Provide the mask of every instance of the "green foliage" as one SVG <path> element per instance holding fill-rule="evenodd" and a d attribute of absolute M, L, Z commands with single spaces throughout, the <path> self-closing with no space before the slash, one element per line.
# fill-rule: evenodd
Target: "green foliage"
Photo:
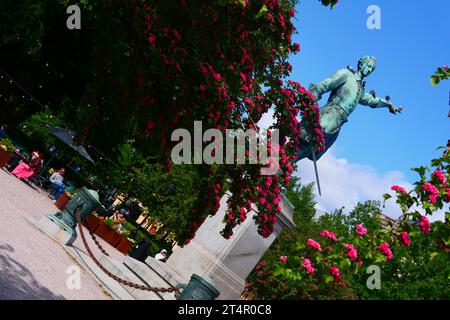
<path fill-rule="evenodd" d="M 428 226 L 426 215 L 431 215 L 439 209 L 447 209 L 450 201 L 450 189 L 448 185 L 450 162 L 450 151 L 446 150 L 441 158 L 432 160 L 430 166 L 414 169 L 420 176 L 415 188 L 409 192 L 396 186 L 397 202 L 403 210 L 403 214 L 394 225 L 382 227 L 380 219 L 380 203 L 375 201 L 360 203 L 346 216 L 341 209 L 322 215 L 318 220 L 303 224 L 292 231 L 286 231 L 278 238 L 248 279 L 250 289 L 260 298 L 265 299 L 449 299 L 450 255 L 450 222 L 448 218 L 444 222 L 436 221 Z M 380 266 L 381 275 L 381 289 L 371 290 L 365 285 L 369 275 L 365 272 L 370 265 Z M 354 228 L 358 223 L 368 229 L 368 234 L 357 235 Z M 309 258 L 314 269 L 312 274 L 308 273 L 304 264 L 304 258 Z M 320 251 L 305 243 L 309 239 L 313 239 L 321 245 Z M 348 246 L 350 243 L 357 251 L 357 259 L 351 259 Z M 336 242 L 320 232 L 326 230 L 333 232 L 337 237 Z M 380 248 L 381 244 L 388 244 L 391 256 Z M 339 277 L 335 277 L 331 272 L 330 267 L 339 268 Z M 404 240 L 405 233 L 410 241 Z"/>
<path fill-rule="evenodd" d="M 442 66 L 444 67 L 439 67 L 435 72 L 435 74 L 430 77 L 430 81 L 433 87 L 439 84 L 442 80 L 446 80 L 450 78 L 450 70 L 448 66 Z"/>
<path fill-rule="evenodd" d="M 26 128 L 43 136 L 45 141 L 53 141 L 52 137 L 41 131 L 36 121 L 50 114 L 62 119 L 66 127 L 76 130 L 76 141 L 93 145 L 106 155 L 108 163 L 89 168 L 99 181 L 118 186 L 124 193 L 137 197 L 171 230 L 177 230 L 181 242 L 186 244 L 207 216 L 215 213 L 218 202 L 228 188 L 234 196 L 229 204 L 232 214 L 223 236 L 231 236 L 232 229 L 241 222 L 239 209 L 246 204 L 258 196 L 257 187 L 265 185 L 267 177 L 262 177 L 256 165 L 231 165 L 212 168 L 206 165 L 171 168 L 170 152 L 174 144 L 170 139 L 173 131 L 179 128 L 192 129 L 193 121 L 202 120 L 207 128 L 250 128 L 270 106 L 276 106 L 278 120 L 274 126 L 280 130 L 283 141 L 294 141 L 296 134 L 291 128 L 297 126 L 297 116 L 303 108 L 312 109 L 311 97 L 298 85 L 284 85 L 292 68 L 287 61 L 290 55 L 298 52 L 299 46 L 292 42 L 295 31 L 293 23 L 295 0 L 275 1 L 269 5 L 261 1 L 211 1 L 205 0 L 179 1 L 101 1 L 85 0 L 78 2 L 82 9 L 82 32 L 70 31 L 65 26 L 67 15 L 63 13 L 71 2 L 67 0 L 7 1 L 0 3 L 0 61 L 8 61 L 8 67 L 15 79 L 41 102 L 20 100 L 15 92 L 8 92 L 11 102 L 1 106 L 0 116 L 6 123 L 15 125 L 38 111 L 44 111 L 28 121 Z M 267 237 L 272 233 L 277 208 L 271 212 L 261 205 L 257 213 L 271 218 L 257 223 L 260 234 Z M 268 184 L 267 201 L 273 201 L 280 195 L 278 185 L 287 185 L 291 173 L 287 165 L 283 165 L 281 180 Z M 284 145 L 285 157 L 290 157 L 295 151 L 294 145 Z M 170 184 L 176 184 L 175 195 L 167 194 Z M 287 89 L 293 94 L 289 99 L 281 92 Z"/>
<path fill-rule="evenodd" d="M 26 120 L 21 123 L 18 127 L 28 136 L 32 136 L 37 137 L 44 141 L 50 145 L 56 145 L 61 143 L 48 129 L 44 124 L 47 123 L 56 126 L 65 128 L 67 126 L 60 116 L 56 115 L 47 108 L 32 115 Z"/>
<path fill-rule="evenodd" d="M 14 152 L 15 148 L 15 147 L 11 140 L 7 138 L 5 138 L 0 140 L 0 148 L 1 148 L 7 153 L 12 154 Z"/>
<path fill-rule="evenodd" d="M 330 6 L 332 10 L 333 8 L 336 4 L 337 4 L 339 0 L 318 0 L 325 6 Z"/>
<path fill-rule="evenodd" d="M 300 178 L 292 175 L 290 185 L 286 188 L 285 194 L 288 199 L 295 208 L 293 216 L 294 222 L 297 224 L 301 223 L 305 221 L 309 221 L 313 218 L 316 213 L 315 208 L 316 203 L 313 192 L 314 185 L 313 183 L 303 186 L 300 183 Z"/>
<path fill-rule="evenodd" d="M 45 2 L 30 0 L 17 1 L 11 0 L 5 0 L 0 2 L 0 37 L 2 44 L 11 45 L 11 46 L 19 44 L 23 47 L 23 51 L 35 60 L 41 54 L 42 44 L 42 37 L 44 32 Z"/>

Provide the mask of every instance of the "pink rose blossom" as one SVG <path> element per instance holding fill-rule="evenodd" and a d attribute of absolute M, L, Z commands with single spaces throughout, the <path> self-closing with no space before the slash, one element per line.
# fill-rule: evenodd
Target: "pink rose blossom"
<path fill-rule="evenodd" d="M 331 275 L 334 277 L 336 283 L 337 282 L 341 279 L 341 277 L 340 273 L 339 268 L 338 268 L 335 266 L 331 266 L 329 270 L 330 270 Z"/>
<path fill-rule="evenodd" d="M 396 191 L 398 191 L 404 194 L 407 194 L 407 192 L 404 188 L 400 186 L 395 185 L 391 187 L 391 190 Z"/>
<path fill-rule="evenodd" d="M 337 241 L 337 239 L 334 233 L 327 230 L 324 230 L 319 234 L 323 237 L 327 237 L 333 240 L 333 241 Z"/>
<path fill-rule="evenodd" d="M 361 237 L 368 233 L 368 230 L 361 225 L 359 224 L 357 224 L 356 227 L 357 231 L 357 235 L 360 237 Z"/>
<path fill-rule="evenodd" d="M 402 231 L 401 234 L 401 240 L 403 244 L 407 247 L 410 247 L 411 241 L 407 232 L 406 231 Z"/>
<path fill-rule="evenodd" d="M 280 256 L 279 258 L 282 263 L 286 263 L 288 257 L 286 256 Z"/>
<path fill-rule="evenodd" d="M 317 242 L 311 239 L 308 239 L 306 243 L 306 245 L 310 246 L 317 250 L 321 252 L 322 250 L 321 245 Z"/>
<path fill-rule="evenodd" d="M 304 258 L 303 261 L 303 266 L 306 270 L 308 274 L 310 274 L 314 273 L 315 270 L 310 260 L 306 258 Z"/>
<path fill-rule="evenodd" d="M 420 219 L 419 225 L 421 230 L 424 234 L 430 233 L 431 231 L 431 225 L 430 221 L 424 216 L 422 216 L 418 219 Z"/>
<path fill-rule="evenodd" d="M 429 200 L 432 204 L 436 204 L 437 199 L 435 195 L 429 195 Z"/>
<path fill-rule="evenodd" d="M 379 250 L 383 252 L 383 254 L 387 256 L 387 261 L 388 261 L 392 260 L 393 256 L 393 254 L 390 248 L 390 247 L 389 243 L 385 242 L 377 247 Z"/>
<path fill-rule="evenodd" d="M 435 204 L 437 199 L 435 198 L 439 195 L 439 191 L 436 186 L 433 185 L 429 183 L 425 183 L 427 184 L 424 184 L 423 189 L 424 190 L 429 192 L 429 201 L 433 204 Z"/>
<path fill-rule="evenodd" d="M 349 250 L 347 254 L 347 255 L 351 261 L 355 261 L 358 257 L 358 253 L 355 247 L 351 244 L 345 244 L 345 246 L 344 247 Z"/>
<path fill-rule="evenodd" d="M 444 183 L 445 181 L 445 177 L 444 173 L 440 170 L 439 169 L 437 170 L 433 173 L 433 176 L 435 176 L 439 182 Z"/>

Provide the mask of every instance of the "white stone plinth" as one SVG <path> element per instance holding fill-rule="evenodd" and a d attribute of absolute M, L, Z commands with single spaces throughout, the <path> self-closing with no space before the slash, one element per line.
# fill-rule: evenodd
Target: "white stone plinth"
<path fill-rule="evenodd" d="M 176 248 L 165 264 L 184 278 L 187 284 L 192 274 L 212 277 L 220 294 L 219 299 L 227 299 L 234 300 L 239 299 L 245 285 L 245 280 L 284 227 L 291 228 L 295 226 L 292 219 L 293 207 L 283 196 L 281 203 L 282 212 L 279 214 L 274 233 L 266 239 L 257 233 L 257 228 L 252 218 L 255 213 L 249 212 L 246 219 L 242 224 L 235 227 L 233 236 L 228 240 L 222 237 L 219 232 L 226 226 L 222 221 L 227 209 L 227 200 L 230 194 L 226 194 L 221 200 L 220 208 L 215 216 L 207 218 L 198 230 L 194 239 L 187 245 L 182 248 Z"/>
<path fill-rule="evenodd" d="M 57 224 L 49 219 L 47 215 L 40 218 L 42 219 L 37 221 L 35 225 L 42 231 L 61 243 L 65 245 L 71 245 L 75 241 L 76 237 L 73 232 L 69 227 L 65 227 Z"/>

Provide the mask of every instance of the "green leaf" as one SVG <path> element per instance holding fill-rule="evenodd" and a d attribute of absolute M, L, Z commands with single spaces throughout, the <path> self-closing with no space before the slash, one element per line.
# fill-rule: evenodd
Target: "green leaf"
<path fill-rule="evenodd" d="M 376 259 L 375 260 L 376 265 L 377 263 L 381 263 L 385 262 L 387 258 L 386 257 L 386 256 L 381 255 L 377 255 Z"/>
<path fill-rule="evenodd" d="M 443 239 L 444 244 L 448 246 L 449 244 L 450 246 L 450 236 L 447 240 Z"/>
<path fill-rule="evenodd" d="M 431 165 L 435 167 L 440 165 L 442 161 L 439 159 L 434 159 L 431 161 Z"/>
<path fill-rule="evenodd" d="M 430 254 L 430 260 L 433 260 L 438 254 L 438 252 L 434 252 Z"/>
<path fill-rule="evenodd" d="M 265 15 L 268 10 L 266 4 L 263 4 L 263 5 L 258 13 L 255 17 L 255 19 L 259 19 L 261 16 Z"/>
<path fill-rule="evenodd" d="M 325 283 L 327 283 L 327 284 L 333 281 L 334 280 L 333 276 L 329 275 L 325 277 Z"/>
<path fill-rule="evenodd" d="M 422 177 L 424 176 L 426 172 L 426 168 L 422 166 L 418 168 L 412 168 L 411 170 L 416 172 Z"/>
<path fill-rule="evenodd" d="M 390 194 L 386 193 L 383 195 L 384 200 L 383 201 L 383 209 L 385 206 L 385 204 L 388 199 L 392 198 L 392 196 Z"/>
<path fill-rule="evenodd" d="M 389 194 L 387 193 L 386 192 L 383 196 L 384 200 L 385 201 L 393 197 Z"/>
<path fill-rule="evenodd" d="M 276 278 L 278 276 L 284 275 L 286 274 L 286 270 L 281 268 L 277 268 L 274 272 L 273 274 Z"/>
<path fill-rule="evenodd" d="M 439 84 L 440 80 L 438 76 L 431 76 L 430 79 L 432 86 L 435 86 Z"/>

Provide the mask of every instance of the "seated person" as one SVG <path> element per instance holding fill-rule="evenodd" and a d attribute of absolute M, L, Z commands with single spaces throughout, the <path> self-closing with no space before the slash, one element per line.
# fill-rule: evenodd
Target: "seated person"
<path fill-rule="evenodd" d="M 12 172 L 17 178 L 22 179 L 27 179 L 31 177 L 42 168 L 42 160 L 43 154 L 39 151 L 36 150 L 32 152 L 32 153 L 29 160 L 28 159 L 29 163 L 21 162 Z"/>
<path fill-rule="evenodd" d="M 127 231 L 123 229 L 123 225 L 126 221 L 122 213 L 118 210 L 117 209 L 111 218 L 113 219 L 113 223 L 114 223 L 112 228 L 118 233 L 122 235 L 128 232 Z"/>
<path fill-rule="evenodd" d="M 167 251 L 168 250 L 164 249 L 154 257 L 155 259 L 160 261 L 162 262 L 166 262 L 167 255 Z"/>
<path fill-rule="evenodd" d="M 65 184 L 63 183 L 65 170 L 66 169 L 62 168 L 53 173 L 50 177 L 49 179 L 51 183 L 51 187 L 57 191 L 56 195 L 55 195 L 54 199 L 56 202 L 59 198 L 64 192 L 66 188 Z"/>

